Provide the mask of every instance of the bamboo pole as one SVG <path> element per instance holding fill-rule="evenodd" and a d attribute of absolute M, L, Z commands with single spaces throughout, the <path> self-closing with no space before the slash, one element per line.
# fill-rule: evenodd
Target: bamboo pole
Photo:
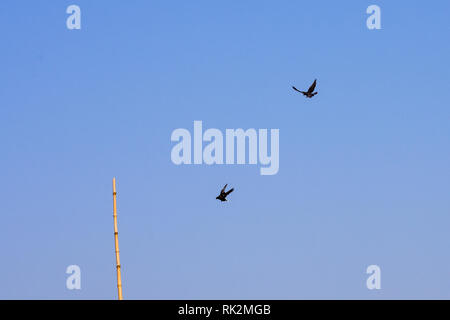
<path fill-rule="evenodd" d="M 113 179 L 113 209 L 114 227 L 115 249 L 116 260 L 117 280 L 118 295 L 118 299 L 121 300 L 123 299 L 122 292 L 121 274 L 120 263 L 119 248 L 118 237 L 117 216 L 116 195 L 116 189 L 115 176 Z"/>

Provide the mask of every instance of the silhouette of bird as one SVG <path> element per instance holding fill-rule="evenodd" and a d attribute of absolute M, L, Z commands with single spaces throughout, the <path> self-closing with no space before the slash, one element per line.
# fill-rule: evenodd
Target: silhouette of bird
<path fill-rule="evenodd" d="M 299 92 L 306 96 L 306 97 L 311 98 L 318 93 L 316 92 L 314 92 L 314 90 L 316 86 L 316 78 L 313 83 L 306 92 L 299 90 L 296 87 L 292 86 L 292 87 L 295 91 Z"/>
<path fill-rule="evenodd" d="M 233 193 L 234 188 L 231 188 L 229 191 L 225 192 L 226 186 L 227 188 L 227 184 L 226 184 L 221 191 L 219 196 L 218 196 L 215 198 L 223 202 L 226 201 L 227 201 L 226 198 L 232 191 Z"/>

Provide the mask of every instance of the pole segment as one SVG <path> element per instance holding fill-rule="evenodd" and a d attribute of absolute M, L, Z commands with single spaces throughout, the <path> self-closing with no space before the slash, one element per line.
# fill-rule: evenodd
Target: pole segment
<path fill-rule="evenodd" d="M 118 299 L 121 300 L 123 299 L 122 292 L 121 271 L 120 259 L 119 252 L 118 231 L 117 222 L 117 216 L 116 195 L 116 189 L 115 176 L 113 179 L 113 209 L 114 227 L 115 249 L 116 260 L 117 280 L 118 295 Z"/>

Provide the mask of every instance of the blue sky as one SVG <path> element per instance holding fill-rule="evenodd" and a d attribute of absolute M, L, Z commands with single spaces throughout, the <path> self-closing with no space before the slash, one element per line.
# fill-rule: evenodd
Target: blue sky
<path fill-rule="evenodd" d="M 0 2 L 0 149 L 0 186 L 2 299 L 116 299 L 111 178 L 117 177 L 119 234 L 124 298 L 129 299 L 387 299 L 450 299 L 450 169 L 450 85 L 449 2 L 389 1 L 235 1 L 35 1 L 9 0 Z M 172 130 L 183 127 L 193 132 L 193 120 L 203 120 L 203 128 L 276 128 L 280 130 L 280 171 L 274 176 L 261 176 L 256 165 L 174 165 L 170 159 Z M 72 4 L 81 6 L 82 30 L 66 29 L 66 8 Z M 381 267 L 381 290 L 367 290 L 365 269 L 373 263 Z M 81 290 L 66 290 L 67 266 L 75 264 L 81 267 Z M 372 4 L 380 5 L 382 30 L 368 30 L 366 8 Z M 317 77 L 319 94 L 308 100 L 291 90 L 291 84 L 304 89 Z M 225 182 L 236 189 L 225 204 L 214 199 Z"/>

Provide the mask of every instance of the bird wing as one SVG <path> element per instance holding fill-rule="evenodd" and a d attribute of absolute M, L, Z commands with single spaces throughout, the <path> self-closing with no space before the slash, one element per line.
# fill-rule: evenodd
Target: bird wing
<path fill-rule="evenodd" d="M 316 86 L 316 79 L 315 79 L 312 85 L 309 87 L 308 92 L 308 93 L 312 93 L 314 90 Z"/>
<path fill-rule="evenodd" d="M 226 184 L 221 191 L 221 193 L 224 193 L 227 186 L 227 184 Z"/>
<path fill-rule="evenodd" d="M 297 89 L 296 87 L 292 86 L 293 89 L 298 92 L 303 93 L 304 93 L 304 92 Z"/>
<path fill-rule="evenodd" d="M 226 196 L 235 190 L 234 189 L 233 187 L 232 189 L 231 189 L 225 193 L 225 197 Z"/>

